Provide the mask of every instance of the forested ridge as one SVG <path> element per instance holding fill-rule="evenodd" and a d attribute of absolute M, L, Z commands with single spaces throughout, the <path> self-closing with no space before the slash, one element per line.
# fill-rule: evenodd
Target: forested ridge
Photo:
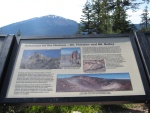
<path fill-rule="evenodd" d="M 150 26 L 150 20 L 149 16 L 148 9 L 149 0 L 144 0 L 140 1 L 134 0 L 87 0 L 83 8 L 83 14 L 81 17 L 81 24 L 80 22 L 78 33 L 81 34 L 109 34 L 128 33 L 134 31 L 132 30 L 137 30 L 135 26 L 131 22 L 131 21 L 127 19 L 129 15 L 127 13 L 128 10 L 132 10 L 134 14 L 134 12 L 136 12 L 140 5 L 145 3 L 145 2 L 147 3 L 145 7 L 145 9 L 143 9 L 143 13 L 140 15 L 142 20 L 140 24 L 141 28 L 141 29 L 139 30 L 144 31 L 150 30 L 149 28 Z"/>

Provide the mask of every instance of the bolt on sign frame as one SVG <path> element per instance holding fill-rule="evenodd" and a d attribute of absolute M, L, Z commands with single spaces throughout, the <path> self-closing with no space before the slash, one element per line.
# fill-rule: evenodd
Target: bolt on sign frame
<path fill-rule="evenodd" d="M 135 37 L 129 34 L 122 34 L 118 35 L 95 35 L 73 36 L 51 37 L 18 37 L 14 47 L 8 69 L 3 86 L 1 96 L 2 97 L 1 102 L 3 104 L 52 104 L 56 105 L 69 104 L 74 104 L 111 103 L 116 103 L 143 102 L 147 102 L 149 95 L 149 84 L 147 78 L 147 74 L 144 67 L 141 54 L 139 50 L 135 41 Z"/>

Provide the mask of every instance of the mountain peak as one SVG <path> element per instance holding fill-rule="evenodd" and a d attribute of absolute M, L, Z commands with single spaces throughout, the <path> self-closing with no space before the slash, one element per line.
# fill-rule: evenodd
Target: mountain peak
<path fill-rule="evenodd" d="M 3 31 L 3 34 L 17 34 L 18 30 L 22 31 L 21 32 L 21 36 L 53 36 L 72 35 L 76 33 L 78 28 L 78 23 L 76 21 L 64 18 L 59 16 L 53 15 L 47 15 L 45 16 L 32 18 L 27 20 L 22 21 L 15 23 L 2 27 Z"/>
<path fill-rule="evenodd" d="M 48 16 L 44 16 L 42 17 L 54 18 L 62 18 L 64 17 L 54 15 L 46 15 Z M 66 18 L 64 18 L 64 19 L 65 19 Z"/>
<path fill-rule="evenodd" d="M 50 58 L 51 57 L 46 57 L 46 56 L 41 54 L 37 52 L 36 52 L 29 58 L 32 59 L 42 59 L 49 60 Z"/>
<path fill-rule="evenodd" d="M 61 59 L 55 58 L 51 58 L 48 56 L 44 55 L 44 53 L 42 53 L 34 52 L 32 55 L 26 58 L 21 60 L 20 68 L 23 69 L 57 69 L 59 68 L 60 60 Z"/>
<path fill-rule="evenodd" d="M 32 55 L 35 57 L 40 57 L 42 55 L 40 53 L 36 52 Z"/>

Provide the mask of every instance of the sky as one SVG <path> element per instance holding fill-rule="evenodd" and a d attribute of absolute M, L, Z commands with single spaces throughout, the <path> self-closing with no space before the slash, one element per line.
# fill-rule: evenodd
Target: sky
<path fill-rule="evenodd" d="M 34 17 L 38 17 L 48 15 L 54 15 L 61 16 L 65 18 L 74 20 L 78 22 L 80 21 L 80 17 L 82 13 L 82 8 L 86 1 L 87 0 L 0 0 L 0 27 L 7 25 L 11 23 L 17 22 L 23 20 L 29 19 Z"/>
<path fill-rule="evenodd" d="M 108 73 L 106 74 L 58 74 L 57 78 L 66 78 L 76 76 L 84 76 L 95 77 L 100 78 L 113 79 L 130 79 L 129 73 Z"/>
<path fill-rule="evenodd" d="M 86 0 L 0 0 L 0 27 L 2 27 L 9 24 L 25 20 L 36 17 L 39 17 L 49 15 L 54 15 L 63 17 L 69 19 L 74 20 L 78 22 L 80 22 L 81 14 L 82 16 L 82 11 L 83 7 L 86 2 Z M 129 18 L 133 24 L 138 23 L 141 21 L 139 16 L 144 8 L 144 6 L 142 7 L 141 5 L 140 10 L 139 8 L 137 12 L 128 11 L 128 13 L 131 17 Z M 143 1 L 141 0 L 136 0 L 139 1 Z M 149 10 L 150 12 L 150 8 L 149 6 Z"/>
<path fill-rule="evenodd" d="M 31 56 L 36 52 L 48 57 L 52 58 L 56 58 L 60 57 L 60 50 L 59 49 L 57 50 L 24 50 L 23 57 L 23 58 L 27 58 L 27 57 Z"/>
<path fill-rule="evenodd" d="M 73 51 L 78 51 L 79 54 L 80 52 L 80 48 L 62 48 L 61 50 L 61 54 L 72 54 Z"/>

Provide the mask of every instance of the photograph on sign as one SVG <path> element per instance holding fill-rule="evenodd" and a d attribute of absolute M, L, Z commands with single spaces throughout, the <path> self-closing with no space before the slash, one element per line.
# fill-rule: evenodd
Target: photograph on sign
<path fill-rule="evenodd" d="M 132 46 L 131 42 L 130 37 L 112 38 L 96 38 L 92 38 L 68 39 L 54 39 L 32 40 L 21 40 L 15 63 L 7 92 L 6 98 L 24 98 L 61 97 L 93 97 L 114 96 L 121 96 L 146 95 L 142 81 L 138 66 Z"/>
<path fill-rule="evenodd" d="M 24 50 L 20 66 L 20 69 L 59 69 L 60 67 L 60 50 L 58 49 L 56 50 Z"/>
<path fill-rule="evenodd" d="M 98 60 L 83 60 L 83 71 L 86 72 L 90 72 L 95 71 L 96 72 L 100 71 L 101 72 L 105 72 L 106 71 L 105 60 L 104 59 L 100 59 Z"/>
<path fill-rule="evenodd" d="M 87 92 L 104 91 L 124 91 L 133 90 L 132 87 L 130 77 L 128 73 L 116 73 L 118 74 L 111 73 L 113 74 L 109 73 L 111 74 L 75 74 L 69 75 L 71 74 L 66 74 L 62 75 L 62 74 L 57 75 L 57 81 L 56 88 L 56 92 Z"/>
<path fill-rule="evenodd" d="M 80 52 L 80 48 L 61 48 L 61 60 L 60 64 L 61 68 L 66 67 L 81 67 L 81 58 L 80 54 L 81 56 Z"/>

